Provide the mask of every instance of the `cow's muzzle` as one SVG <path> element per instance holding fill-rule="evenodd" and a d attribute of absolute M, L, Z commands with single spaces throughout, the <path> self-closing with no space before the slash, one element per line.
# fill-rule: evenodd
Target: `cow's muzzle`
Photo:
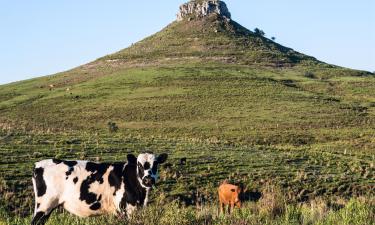
<path fill-rule="evenodd" d="M 147 176 L 142 179 L 142 181 L 143 185 L 147 187 L 153 187 L 151 186 L 155 185 L 155 179 L 153 178 L 149 175 Z"/>

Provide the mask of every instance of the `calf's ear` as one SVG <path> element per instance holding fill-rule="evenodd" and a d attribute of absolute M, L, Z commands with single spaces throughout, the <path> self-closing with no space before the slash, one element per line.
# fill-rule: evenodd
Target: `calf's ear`
<path fill-rule="evenodd" d="M 168 157 L 168 155 L 164 153 L 162 154 L 160 154 L 157 158 L 157 162 L 160 164 L 164 163 L 167 159 Z"/>
<path fill-rule="evenodd" d="M 132 154 L 128 154 L 127 157 L 128 163 L 131 164 L 136 164 L 137 162 L 137 158 Z"/>

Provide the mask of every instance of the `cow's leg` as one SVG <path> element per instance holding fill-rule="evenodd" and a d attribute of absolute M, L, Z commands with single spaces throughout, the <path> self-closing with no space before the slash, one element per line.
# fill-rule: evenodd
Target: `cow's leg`
<path fill-rule="evenodd" d="M 233 213 L 234 209 L 234 202 L 230 202 L 230 213 Z"/>
<path fill-rule="evenodd" d="M 51 212 L 47 214 L 47 213 L 40 211 L 35 214 L 31 223 L 31 225 L 44 225 L 48 219 L 51 213 Z"/>
<path fill-rule="evenodd" d="M 37 203 L 36 205 L 36 209 L 34 213 L 33 220 L 32 219 L 31 225 L 41 225 L 45 224 L 53 210 L 58 207 L 58 201 L 57 199 L 53 200 L 49 200 L 49 201 L 45 199 L 40 199 L 42 200 L 40 204 Z"/>
<path fill-rule="evenodd" d="M 134 206 L 129 203 L 127 203 L 126 206 L 126 214 L 129 219 L 135 210 L 136 208 L 136 206 Z"/>

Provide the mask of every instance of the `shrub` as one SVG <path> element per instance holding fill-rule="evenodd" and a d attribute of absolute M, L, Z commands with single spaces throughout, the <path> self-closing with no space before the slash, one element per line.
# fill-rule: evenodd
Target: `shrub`
<path fill-rule="evenodd" d="M 255 34 L 261 36 L 265 36 L 265 32 L 262 30 L 258 28 L 255 28 L 254 31 Z"/>
<path fill-rule="evenodd" d="M 304 73 L 304 76 L 308 78 L 312 78 L 312 79 L 316 78 L 315 74 L 309 71 L 308 71 Z"/>
<path fill-rule="evenodd" d="M 273 217 L 274 218 L 284 213 L 285 209 L 285 198 L 280 188 L 273 185 L 266 185 L 262 192 L 262 196 L 259 201 L 258 204 L 258 209 L 261 215 Z"/>
<path fill-rule="evenodd" d="M 361 201 L 359 200 L 361 199 L 353 199 L 348 202 L 348 203 L 344 208 L 335 213 L 331 212 L 327 217 L 324 224 L 333 224 L 354 225 L 362 225 L 371 224 L 374 219 L 374 206 L 365 202 Z"/>
<path fill-rule="evenodd" d="M 325 201 L 321 198 L 317 198 L 312 200 L 308 203 L 303 204 L 301 207 L 302 216 L 303 224 L 314 224 L 326 217 L 330 210 L 328 206 L 326 201 Z"/>
<path fill-rule="evenodd" d="M 286 224 L 301 224 L 302 220 L 302 211 L 300 207 L 293 205 L 288 205 L 285 210 L 285 214 L 283 218 L 283 222 Z"/>
<path fill-rule="evenodd" d="M 114 122 L 108 122 L 107 126 L 108 125 L 109 132 L 113 133 L 118 131 L 119 128 L 118 127 L 116 123 Z"/>

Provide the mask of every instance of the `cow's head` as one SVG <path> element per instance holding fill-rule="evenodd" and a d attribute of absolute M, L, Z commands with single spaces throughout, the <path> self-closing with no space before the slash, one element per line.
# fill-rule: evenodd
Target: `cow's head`
<path fill-rule="evenodd" d="M 150 153 L 142 153 L 144 154 L 139 154 L 139 155 L 136 160 L 137 168 L 137 176 L 138 180 L 142 186 L 142 187 L 147 188 L 151 188 L 156 182 L 158 178 L 158 165 L 164 163 L 166 160 L 168 156 L 167 154 L 163 154 L 157 155 Z M 129 160 L 129 155 L 128 158 Z"/>
<path fill-rule="evenodd" d="M 235 193 L 235 203 L 236 207 L 241 208 L 241 201 L 242 189 L 240 188 L 238 188 Z"/>

